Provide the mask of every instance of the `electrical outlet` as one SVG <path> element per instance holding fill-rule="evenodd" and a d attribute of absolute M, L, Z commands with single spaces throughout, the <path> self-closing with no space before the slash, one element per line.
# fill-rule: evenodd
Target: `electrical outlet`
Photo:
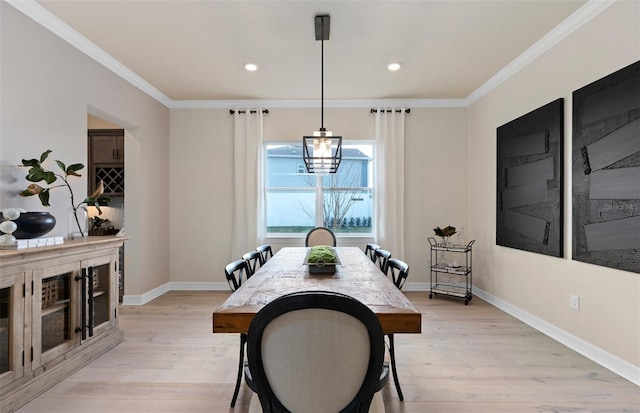
<path fill-rule="evenodd" d="M 576 310 L 580 311 L 580 297 L 577 295 L 572 295 L 574 294 L 570 295 L 570 308 Z"/>

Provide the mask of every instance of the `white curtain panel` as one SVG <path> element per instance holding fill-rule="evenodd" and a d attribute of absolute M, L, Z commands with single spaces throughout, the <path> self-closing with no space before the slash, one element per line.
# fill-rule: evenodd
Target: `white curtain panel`
<path fill-rule="evenodd" d="M 405 108 L 378 108 L 375 117 L 375 161 L 378 165 L 374 168 L 376 181 L 375 212 L 376 243 L 391 252 L 394 257 L 404 258 L 404 174 Z"/>
<path fill-rule="evenodd" d="M 243 254 L 254 249 L 263 242 L 263 199 L 261 195 L 263 191 L 262 166 L 263 136 L 263 112 L 261 108 L 236 110 L 234 114 L 234 162 L 233 167 L 234 197 L 233 207 L 232 260 L 240 259 Z"/>

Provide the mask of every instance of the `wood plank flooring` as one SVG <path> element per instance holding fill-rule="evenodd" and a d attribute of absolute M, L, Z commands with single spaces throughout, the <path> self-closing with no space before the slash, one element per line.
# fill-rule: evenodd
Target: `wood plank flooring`
<path fill-rule="evenodd" d="M 591 412 L 640 412 L 640 388 L 533 329 L 476 297 L 466 306 L 459 300 L 437 297 L 431 300 L 423 292 L 408 292 L 407 296 L 423 314 L 422 335 L 397 334 L 395 338 L 399 374 L 405 397 L 405 402 L 399 402 L 392 380 L 382 392 L 387 413 L 456 413 L 460 412 L 501 413 L 542 412 L 576 413 Z M 212 334 L 212 311 L 229 296 L 227 292 L 181 292 L 173 291 L 143 306 L 121 306 L 120 311 L 120 327 L 126 332 L 124 342 L 18 410 L 19 413 L 61 413 L 92 412 L 97 413 L 172 412 L 207 413 L 227 412 L 246 413 L 252 392 L 243 384 L 235 410 L 229 407 L 237 370 L 239 338 L 237 334 Z"/>

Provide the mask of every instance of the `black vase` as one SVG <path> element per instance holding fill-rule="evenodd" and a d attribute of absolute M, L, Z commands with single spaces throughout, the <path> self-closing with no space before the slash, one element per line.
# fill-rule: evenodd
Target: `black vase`
<path fill-rule="evenodd" d="M 40 237 L 51 231 L 56 226 L 56 218 L 47 212 L 23 212 L 18 219 L 14 220 L 18 228 L 13 233 L 16 239 L 30 239 Z M 0 220 L 4 220 L 2 213 L 0 213 Z"/>

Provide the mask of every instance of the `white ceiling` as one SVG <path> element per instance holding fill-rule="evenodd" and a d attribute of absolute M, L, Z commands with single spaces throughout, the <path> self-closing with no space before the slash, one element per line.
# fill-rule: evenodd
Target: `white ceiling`
<path fill-rule="evenodd" d="M 49 11 L 136 74 L 171 101 L 196 100 L 303 100 L 320 98 L 321 43 L 314 37 L 314 15 L 328 13 L 331 17 L 331 39 L 324 42 L 324 98 L 330 100 L 424 99 L 462 99 L 467 98 L 551 31 L 567 25 L 568 17 L 586 4 L 586 0 L 328 1 L 166 1 L 40 0 L 33 5 L 45 12 Z M 402 62 L 402 70 L 390 73 L 385 66 L 394 61 Z M 250 73 L 242 69 L 245 62 L 258 63 L 259 71 Z"/>

